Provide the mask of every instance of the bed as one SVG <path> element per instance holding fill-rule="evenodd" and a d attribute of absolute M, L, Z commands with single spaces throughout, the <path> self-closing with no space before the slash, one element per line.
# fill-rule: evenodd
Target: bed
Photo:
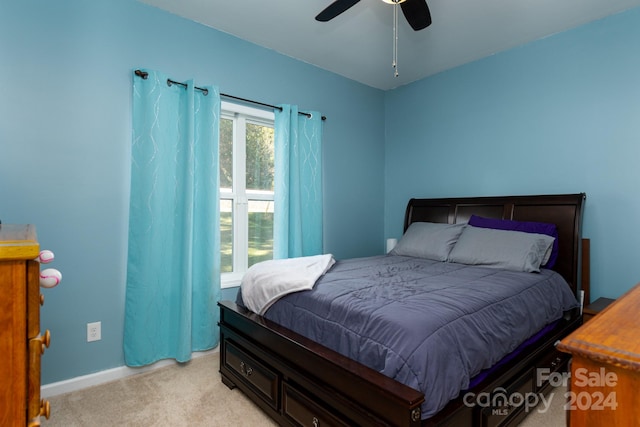
<path fill-rule="evenodd" d="M 507 355 L 479 372 L 461 382 L 463 389 L 447 397 L 442 404 L 436 402 L 432 390 L 419 387 L 406 380 L 401 382 L 381 373 L 375 363 L 361 363 L 321 337 L 315 335 L 315 340 L 293 331 L 296 327 L 295 321 L 286 328 L 279 323 L 286 323 L 285 307 L 295 296 L 280 300 L 262 317 L 233 302 L 227 301 L 220 302 L 221 320 L 220 372 L 224 383 L 231 388 L 238 387 L 281 425 L 479 425 L 486 426 L 514 424 L 526 416 L 527 404 L 496 398 L 485 404 L 468 396 L 494 396 L 497 392 L 507 396 L 516 394 L 533 398 L 550 387 L 538 373 L 548 374 L 565 368 L 568 357 L 555 350 L 554 344 L 581 324 L 579 309 L 569 303 L 542 327 L 530 326 L 537 331 L 527 339 L 518 341 Z M 542 269 L 539 274 L 525 273 L 531 276 L 562 276 L 571 295 L 577 295 L 581 286 L 581 223 L 584 194 L 563 195 L 424 199 L 411 199 L 407 206 L 404 226 L 405 232 L 413 223 L 434 223 L 457 224 L 466 223 L 473 216 L 555 224 L 557 231 L 557 259 L 553 268 L 556 273 Z M 418 261 L 396 256 L 386 256 L 374 261 L 380 266 L 398 261 L 409 262 L 409 270 L 416 268 Z M 439 262 L 435 268 L 457 269 L 456 265 Z M 488 269 L 471 267 L 471 275 Z M 361 261 L 340 262 L 336 267 L 348 265 Z M 522 323 L 514 313 L 510 323 Z M 457 333 L 444 334 L 444 339 L 455 337 Z M 333 332 L 325 336 L 330 337 L 343 334 Z"/>

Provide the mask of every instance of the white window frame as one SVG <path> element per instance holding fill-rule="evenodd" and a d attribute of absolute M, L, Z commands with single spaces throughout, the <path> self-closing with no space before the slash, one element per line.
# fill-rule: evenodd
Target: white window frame
<path fill-rule="evenodd" d="M 262 191 L 246 191 L 246 136 L 246 123 L 252 123 L 274 127 L 275 116 L 273 112 L 238 104 L 221 101 L 221 118 L 234 120 L 233 163 L 233 182 L 234 188 L 229 192 L 220 192 L 220 199 L 231 199 L 233 208 L 233 272 L 221 273 L 221 288 L 227 288 L 240 286 L 241 280 L 248 267 L 248 200 L 274 200 L 274 193 Z"/>

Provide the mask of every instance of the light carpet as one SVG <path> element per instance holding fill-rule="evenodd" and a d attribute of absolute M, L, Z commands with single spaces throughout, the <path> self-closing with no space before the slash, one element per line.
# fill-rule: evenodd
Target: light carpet
<path fill-rule="evenodd" d="M 219 372 L 219 353 L 192 359 L 186 364 L 176 364 L 100 385 L 65 394 L 50 397 L 52 412 L 49 420 L 42 419 L 42 427 L 163 426 L 177 427 L 186 426 L 273 426 L 277 425 L 258 407 L 237 389 L 231 390 L 222 383 Z M 561 387 L 552 391 L 551 403 L 547 411 L 540 412 L 541 408 L 531 410 L 521 427 L 565 427 L 564 394 L 566 390 Z"/>

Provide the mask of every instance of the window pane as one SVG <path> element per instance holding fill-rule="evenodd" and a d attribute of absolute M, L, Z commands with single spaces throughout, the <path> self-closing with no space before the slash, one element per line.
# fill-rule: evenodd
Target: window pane
<path fill-rule="evenodd" d="M 260 261 L 273 259 L 273 201 L 249 200 L 248 203 L 249 226 L 248 259 L 248 267 Z"/>
<path fill-rule="evenodd" d="M 220 227 L 221 265 L 221 273 L 233 272 L 233 201 L 230 199 L 221 199 L 220 204 Z"/>
<path fill-rule="evenodd" d="M 233 120 L 229 119 L 220 119 L 220 139 L 219 144 L 220 160 L 219 158 L 220 166 L 220 185 L 221 189 L 229 189 L 229 191 L 233 189 Z"/>
<path fill-rule="evenodd" d="M 257 124 L 247 123 L 246 128 L 246 186 L 247 190 L 262 190 L 273 191 L 274 187 L 274 128 Z"/>

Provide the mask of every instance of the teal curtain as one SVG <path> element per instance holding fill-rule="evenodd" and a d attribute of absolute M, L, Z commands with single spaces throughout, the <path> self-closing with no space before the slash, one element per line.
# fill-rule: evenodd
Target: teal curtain
<path fill-rule="evenodd" d="M 275 110 L 275 149 L 274 158 L 275 170 L 274 183 L 275 187 L 274 238 L 274 259 L 316 255 L 323 253 L 322 200 L 322 122 L 319 112 L 310 112 L 311 117 L 298 113 L 297 106 L 281 105 L 282 111 Z"/>
<path fill-rule="evenodd" d="M 186 87 L 168 83 L 168 76 L 145 69 L 148 78 L 133 76 L 133 130 L 130 209 L 125 312 L 124 350 L 126 365 L 141 366 L 166 358 L 173 358 L 180 362 L 190 360 L 192 351 L 211 349 L 217 345 L 219 337 L 217 325 L 219 315 L 216 304 L 220 297 L 220 264 L 218 143 L 219 139 L 220 98 L 218 88 L 201 85 L 208 93 L 195 89 L 193 81 L 186 82 Z"/>

